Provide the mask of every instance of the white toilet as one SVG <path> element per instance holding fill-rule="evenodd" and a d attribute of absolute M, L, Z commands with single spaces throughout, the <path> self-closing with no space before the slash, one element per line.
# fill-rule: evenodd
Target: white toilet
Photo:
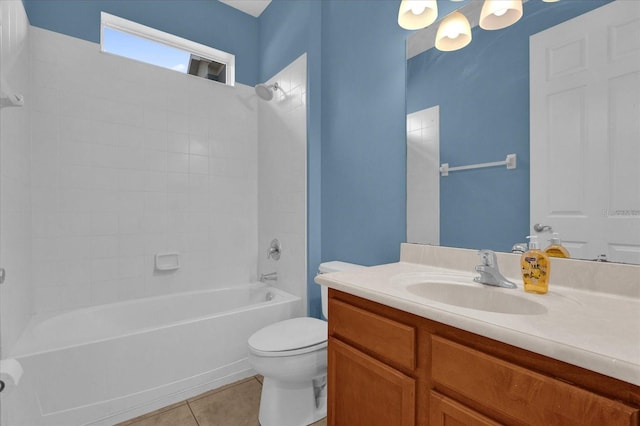
<path fill-rule="evenodd" d="M 327 333 L 327 322 L 315 318 L 303 317 L 286 320 L 266 326 L 252 335 L 248 340 L 249 354 L 248 359 L 253 369 L 264 377 L 259 414 L 260 426 L 304 426 L 315 422 L 326 416 Z M 362 267 L 358 265 L 335 261 L 320 264 L 319 273 L 335 272 Z M 327 318 L 327 288 L 322 286 L 322 313 Z"/>

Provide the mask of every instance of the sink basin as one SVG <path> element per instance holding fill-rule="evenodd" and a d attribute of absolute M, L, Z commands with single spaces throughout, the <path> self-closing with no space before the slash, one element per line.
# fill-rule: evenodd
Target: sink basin
<path fill-rule="evenodd" d="M 547 312 L 546 306 L 511 292 L 518 291 L 485 286 L 462 285 L 451 282 L 428 281 L 405 285 L 406 291 L 416 296 L 433 301 L 464 308 L 497 313 L 527 315 L 539 315 Z"/>

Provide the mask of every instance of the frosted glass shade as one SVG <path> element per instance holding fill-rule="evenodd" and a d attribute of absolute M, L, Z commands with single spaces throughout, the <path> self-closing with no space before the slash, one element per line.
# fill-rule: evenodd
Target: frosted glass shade
<path fill-rule="evenodd" d="M 398 17 L 398 24 L 403 28 L 413 30 L 424 28 L 432 24 L 437 18 L 438 13 L 436 0 L 402 0 L 399 10 Z"/>
<path fill-rule="evenodd" d="M 472 38 L 470 24 L 466 17 L 460 12 L 456 11 L 448 15 L 441 23 L 438 29 L 436 37 L 435 46 L 438 50 L 445 51 L 452 51 L 460 49 L 464 47 L 470 43 Z"/>
<path fill-rule="evenodd" d="M 522 17 L 523 11 L 522 0 L 485 0 L 481 12 L 479 24 L 482 29 L 489 30 L 498 30 L 509 26 L 515 23 Z"/>

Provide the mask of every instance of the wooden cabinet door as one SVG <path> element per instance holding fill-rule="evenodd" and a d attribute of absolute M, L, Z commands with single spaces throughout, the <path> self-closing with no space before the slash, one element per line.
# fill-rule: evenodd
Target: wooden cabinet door
<path fill-rule="evenodd" d="M 328 354 L 328 425 L 333 426 L 415 426 L 415 404 L 416 384 L 414 379 L 334 338 L 329 338 Z"/>
<path fill-rule="evenodd" d="M 432 391 L 430 397 L 430 426 L 499 426 L 500 424 L 465 406 L 436 392 Z"/>
<path fill-rule="evenodd" d="M 602 396 L 573 385 L 519 366 L 466 346 L 438 336 L 432 336 L 432 380 L 439 390 L 447 389 L 482 406 L 485 413 L 496 416 L 500 415 L 510 418 L 515 422 L 522 421 L 529 425 L 544 426 L 552 425 L 573 426 L 638 426 L 639 409 Z"/>

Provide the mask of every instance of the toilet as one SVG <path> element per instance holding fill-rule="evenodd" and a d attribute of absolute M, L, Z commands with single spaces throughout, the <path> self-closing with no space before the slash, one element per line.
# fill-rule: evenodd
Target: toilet
<path fill-rule="evenodd" d="M 326 416 L 327 333 L 327 322 L 316 318 L 301 317 L 282 321 L 269 325 L 254 333 L 248 340 L 249 355 L 248 360 L 253 369 L 264 377 L 259 412 L 259 421 L 261 426 L 304 426 L 315 422 Z M 363 266 L 337 261 L 319 264 L 319 273 L 326 273 L 358 268 Z M 327 288 L 322 286 L 321 291 L 323 315 L 327 318 Z"/>

